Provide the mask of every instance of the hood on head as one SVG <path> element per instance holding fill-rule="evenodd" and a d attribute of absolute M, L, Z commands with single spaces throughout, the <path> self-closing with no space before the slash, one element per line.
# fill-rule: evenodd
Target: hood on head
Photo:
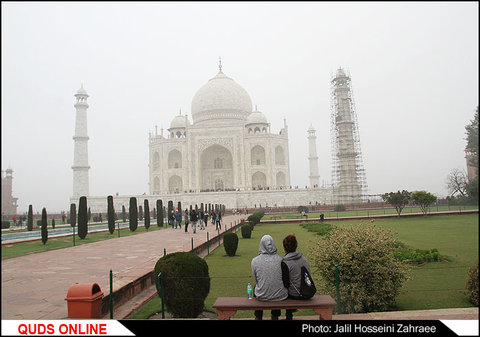
<path fill-rule="evenodd" d="M 261 238 L 259 250 L 259 254 L 274 254 L 277 252 L 277 248 L 272 237 L 269 235 L 265 235 Z"/>

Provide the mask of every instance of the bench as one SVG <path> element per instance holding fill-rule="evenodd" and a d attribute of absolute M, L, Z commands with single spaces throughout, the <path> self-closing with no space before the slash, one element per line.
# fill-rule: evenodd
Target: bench
<path fill-rule="evenodd" d="M 333 309 L 336 305 L 336 303 L 330 295 L 317 295 L 309 300 L 300 300 L 288 299 L 281 301 L 259 301 L 255 298 L 251 299 L 240 297 L 219 297 L 212 306 L 217 310 L 218 320 L 228 320 L 239 310 L 272 310 L 295 309 L 312 309 L 319 315 L 319 319 L 327 320 L 331 320 Z"/>

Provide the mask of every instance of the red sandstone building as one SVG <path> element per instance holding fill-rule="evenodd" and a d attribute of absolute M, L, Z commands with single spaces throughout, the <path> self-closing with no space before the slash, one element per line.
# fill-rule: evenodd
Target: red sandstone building
<path fill-rule="evenodd" d="M 16 215 L 17 213 L 17 206 L 18 208 L 17 201 L 19 199 L 12 196 L 12 192 L 13 170 L 10 168 L 5 171 L 2 171 L 1 192 L 1 204 L 2 220 L 4 217 L 9 218 L 9 216 Z M 5 177 L 4 175 L 5 172 Z"/>

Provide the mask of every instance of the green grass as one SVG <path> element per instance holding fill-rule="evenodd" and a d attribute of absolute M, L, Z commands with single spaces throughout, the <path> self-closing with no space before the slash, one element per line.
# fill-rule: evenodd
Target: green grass
<path fill-rule="evenodd" d="M 348 217 L 353 216 L 370 216 L 375 215 L 396 214 L 396 210 L 393 208 L 385 208 L 383 209 L 363 209 L 342 211 L 338 212 L 334 211 L 315 212 L 307 213 L 308 218 L 318 218 L 322 212 L 326 218 Z M 447 211 L 458 211 L 471 210 L 478 209 L 478 206 L 430 206 L 430 212 Z M 298 219 L 301 213 L 295 212 L 294 213 L 272 214 L 267 214 L 261 219 L 266 220 L 271 220 L 273 216 L 276 220 L 279 216 L 281 220 L 282 219 Z M 417 213 L 421 213 L 421 209 L 418 207 L 408 207 L 403 209 L 402 214 Z"/>
<path fill-rule="evenodd" d="M 2 260 L 4 260 L 27 255 L 71 247 L 73 247 L 73 239 L 71 235 L 69 236 L 54 238 L 49 238 L 46 244 L 44 246 L 41 240 L 15 243 L 2 245 L 1 252 L 2 256 Z M 108 231 L 102 232 L 88 233 L 85 239 L 80 239 L 76 234 L 75 241 L 75 246 L 111 239 L 118 238 L 118 230 L 116 228 L 112 235 Z M 139 234 L 147 232 L 144 226 L 139 226 L 135 232 L 132 232 L 127 228 L 120 230 L 120 235 L 121 237 Z M 155 225 L 149 227 L 149 232 L 158 230 L 163 228 Z"/>
<path fill-rule="evenodd" d="M 472 307 L 464 291 L 469 268 L 478 262 L 478 214 L 468 215 L 380 219 L 373 222 L 380 227 L 392 229 L 398 239 L 413 248 L 424 249 L 437 249 L 449 259 L 448 263 L 440 262 L 430 263 L 422 267 L 411 267 L 412 278 L 404 284 L 403 290 L 397 299 L 397 310 L 418 310 L 448 308 Z M 282 240 L 287 234 L 295 234 L 299 243 L 298 250 L 308 256 L 308 252 L 314 240 L 319 238 L 314 232 L 310 232 L 297 224 L 256 225 L 251 239 L 243 239 L 239 233 L 239 246 L 235 257 L 226 256 L 223 246 L 217 249 L 206 258 L 211 279 L 211 287 L 210 292 L 205 302 L 206 310 L 215 312 L 212 306 L 217 297 L 239 297 L 246 296 L 246 289 L 248 282 L 252 282 L 250 262 L 252 258 L 257 256 L 260 238 L 265 234 L 270 234 L 275 239 L 279 254 L 283 257 Z M 147 318 L 152 314 L 160 310 L 160 301 L 158 297 L 153 300 L 132 318 Z M 234 318 L 253 317 L 253 312 L 245 311 L 238 311 Z M 352 226 L 361 221 L 343 221 L 334 224 L 338 226 Z M 294 315 L 314 315 L 312 310 L 301 310 Z M 316 281 L 319 277 L 314 273 L 313 277 Z"/>

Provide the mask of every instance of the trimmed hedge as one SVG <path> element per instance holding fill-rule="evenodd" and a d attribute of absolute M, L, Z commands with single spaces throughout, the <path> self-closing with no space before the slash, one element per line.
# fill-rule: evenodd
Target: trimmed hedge
<path fill-rule="evenodd" d="M 187 318 L 195 318 L 204 310 L 204 302 L 210 290 L 210 280 L 208 266 L 204 260 L 192 253 L 188 252 L 176 252 L 165 256 L 159 259 L 156 264 L 154 270 L 155 279 L 161 271 L 163 276 L 164 296 L 166 308 L 174 317 Z M 161 291 L 157 283 L 157 292 L 161 297 Z"/>
<path fill-rule="evenodd" d="M 249 224 L 245 224 L 241 226 L 242 239 L 243 238 L 251 238 L 252 226 Z"/>
<path fill-rule="evenodd" d="M 238 235 L 235 233 L 226 233 L 224 236 L 224 247 L 227 255 L 230 256 L 235 256 L 236 251 L 238 247 Z"/>

